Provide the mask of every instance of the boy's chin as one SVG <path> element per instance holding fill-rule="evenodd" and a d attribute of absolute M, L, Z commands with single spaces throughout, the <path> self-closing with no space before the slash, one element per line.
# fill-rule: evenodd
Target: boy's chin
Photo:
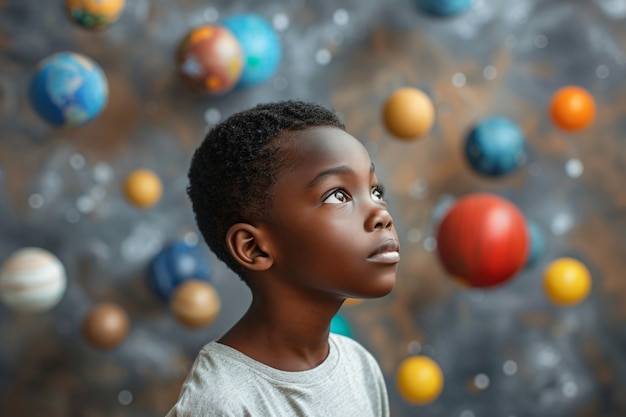
<path fill-rule="evenodd" d="M 395 285 L 395 278 L 387 282 L 381 283 L 381 285 L 375 286 L 370 287 L 360 292 L 349 297 L 349 299 L 356 299 L 356 300 L 381 298 L 391 293 Z"/>

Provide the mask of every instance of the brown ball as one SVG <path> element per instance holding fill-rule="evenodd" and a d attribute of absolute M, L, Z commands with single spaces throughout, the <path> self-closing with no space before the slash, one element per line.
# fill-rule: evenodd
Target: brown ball
<path fill-rule="evenodd" d="M 418 89 L 410 87 L 405 87 L 397 90 L 392 93 L 386 101 L 383 108 L 383 121 L 388 131 L 399 139 L 408 140 L 416 139 L 428 133 L 432 127 L 435 117 L 435 111 L 431 100 L 424 92 Z"/>
<path fill-rule="evenodd" d="M 184 282 L 178 286 L 174 292 L 170 303 L 171 311 L 178 322 L 187 327 L 194 328 L 204 327 L 214 322 L 218 315 L 221 307 L 219 295 L 211 285 L 204 281 L 192 279 Z"/>
<path fill-rule="evenodd" d="M 124 309 L 117 305 L 112 303 L 100 303 L 91 310 L 85 318 L 83 322 L 82 329 L 83 336 L 86 342 L 95 349 L 102 350 L 108 350 L 113 348 L 120 344 L 126 337 L 129 331 L 130 325 L 130 321 L 128 315 Z"/>

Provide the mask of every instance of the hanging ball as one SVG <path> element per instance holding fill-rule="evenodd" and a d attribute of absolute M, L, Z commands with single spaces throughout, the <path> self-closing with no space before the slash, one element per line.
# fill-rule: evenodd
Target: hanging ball
<path fill-rule="evenodd" d="M 85 55 L 69 52 L 61 52 L 50 56 L 38 63 L 29 87 L 29 97 L 31 105 L 42 119 L 54 126 L 77 127 L 85 124 L 96 118 L 106 106 L 109 92 L 107 79 L 103 70 L 95 61 Z"/>
<path fill-rule="evenodd" d="M 222 25 L 231 31 L 243 49 L 243 70 L 237 86 L 248 87 L 258 85 L 265 82 L 273 76 L 277 70 L 281 61 L 282 53 L 281 41 L 271 24 L 261 16 L 249 13 L 234 14 L 223 20 Z"/>
<path fill-rule="evenodd" d="M 552 97 L 549 108 L 551 118 L 554 123 L 561 128 L 568 131 L 575 131 L 580 130 L 588 126 L 593 120 L 595 116 L 595 101 L 592 95 L 584 88 L 577 86 L 566 86 L 559 89 Z"/>
<path fill-rule="evenodd" d="M 383 107 L 383 121 L 385 126 L 390 133 L 396 137 L 403 140 L 411 140 L 416 139 L 424 135 L 430 131 L 433 125 L 435 117 L 435 110 L 432 102 L 428 96 L 422 91 L 416 88 L 408 87 L 404 87 L 393 92 L 387 99 Z"/>
<path fill-rule="evenodd" d="M 488 176 L 496 177 L 506 175 L 515 171 L 525 164 L 527 158 L 525 138 L 523 133 L 517 124 L 505 117 L 489 117 L 482 120 L 472 128 L 465 142 L 465 155 L 470 165 L 476 172 Z"/>
<path fill-rule="evenodd" d="M 333 333 L 342 335 L 348 337 L 352 337 L 352 332 L 347 321 L 340 315 L 336 314 L 331 320 L 330 325 L 330 332 Z"/>
<path fill-rule="evenodd" d="M 147 279 L 148 286 L 162 300 L 168 304 L 176 288 L 185 281 L 192 279 L 204 281 L 208 282 L 211 274 L 211 266 L 208 260 L 207 254 L 200 245 L 188 243 L 183 240 L 175 239 L 162 247 L 149 264 Z"/>
<path fill-rule="evenodd" d="M 539 225 L 533 221 L 529 220 L 527 221 L 529 236 L 529 253 L 528 258 L 526 263 L 526 267 L 529 267 L 536 263 L 538 259 L 542 256 L 545 250 L 546 246 L 546 242 L 543 231 Z"/>
<path fill-rule="evenodd" d="M 4 263 L 0 272 L 0 295 L 4 303 L 10 308 L 18 312 L 31 313 L 43 312 L 49 310 L 58 304 L 65 292 L 67 284 L 66 272 L 62 263 L 55 255 L 44 249 L 33 247 L 25 247 L 11 254 Z"/>
<path fill-rule="evenodd" d="M 423 11 L 436 16 L 447 17 L 460 14 L 469 8 L 472 4 L 472 0 L 416 0 L 417 4 Z"/>
<path fill-rule="evenodd" d="M 401 396 L 408 402 L 419 405 L 430 403 L 437 399 L 443 389 L 444 381 L 443 374 L 438 364 L 434 361 L 426 356 L 416 355 L 405 359 L 400 365 L 396 374 L 396 385 Z"/>
<path fill-rule="evenodd" d="M 218 316 L 221 306 L 219 295 L 215 290 L 213 286 L 204 281 L 196 280 L 191 279 L 184 282 L 177 287 L 172 296 L 170 303 L 171 311 L 178 322 L 187 327 L 192 328 L 200 328 L 212 324 Z"/>
<path fill-rule="evenodd" d="M 90 311 L 84 319 L 82 326 L 82 333 L 85 340 L 91 347 L 100 350 L 107 350 L 117 347 L 126 337 L 130 328 L 130 321 L 127 312 L 122 308 L 116 304 L 105 302 L 97 305 Z"/>
<path fill-rule="evenodd" d="M 125 4 L 125 0 L 65 0 L 66 11 L 71 19 L 83 27 L 90 30 L 100 30 L 105 28 L 116 22 L 124 9 Z"/>
<path fill-rule="evenodd" d="M 145 169 L 139 169 L 130 173 L 126 178 L 124 182 L 124 192 L 125 196 L 130 203 L 140 208 L 147 208 L 152 206 L 160 200 L 162 193 L 162 184 L 160 179 L 153 171 Z"/>
<path fill-rule="evenodd" d="M 225 27 L 214 25 L 203 25 L 191 30 L 180 43 L 176 51 L 176 63 L 179 75 L 184 83 L 194 91 L 216 95 L 220 95 L 232 90 L 240 79 L 242 73 L 244 57 L 242 47 L 232 32 Z"/>
<path fill-rule="evenodd" d="M 544 273 L 544 289 L 547 296 L 554 303 L 564 306 L 572 305 L 581 302 L 589 294 L 591 287 L 591 277 L 589 272 L 585 265 L 576 259 L 564 257 L 555 260 L 548 265 Z"/>
<path fill-rule="evenodd" d="M 501 284 L 509 280 L 525 265 L 528 253 L 528 231 L 525 217 L 515 205 L 502 197 L 487 193 L 476 193 L 459 198 L 446 213 L 439 224 L 436 233 L 438 258 L 449 275 L 474 287 L 490 287 Z"/>

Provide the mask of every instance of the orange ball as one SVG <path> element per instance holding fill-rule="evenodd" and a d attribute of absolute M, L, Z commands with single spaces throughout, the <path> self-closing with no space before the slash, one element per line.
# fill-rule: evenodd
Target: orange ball
<path fill-rule="evenodd" d="M 187 327 L 194 328 L 204 327 L 214 322 L 218 315 L 221 307 L 219 295 L 211 285 L 204 281 L 192 279 L 184 282 L 178 286 L 174 292 L 170 303 L 171 311 L 178 322 Z"/>
<path fill-rule="evenodd" d="M 595 102 L 593 96 L 584 88 L 577 86 L 565 86 L 558 90 L 553 96 L 550 105 L 550 114 L 552 119 L 555 124 L 565 130 L 574 131 L 582 129 L 589 125 L 595 117 Z"/>
<path fill-rule="evenodd" d="M 124 192 L 127 199 L 134 205 L 141 208 L 146 208 L 156 204 L 161 197 L 162 193 L 162 184 L 160 178 L 152 171 L 145 169 L 139 169 L 130 173 L 126 178 L 124 184 Z"/>
<path fill-rule="evenodd" d="M 433 125 L 435 117 L 435 110 L 432 102 L 428 96 L 422 91 L 416 88 L 409 87 L 405 87 L 397 90 L 390 95 L 386 101 L 383 108 L 383 122 L 389 132 L 398 138 L 405 140 L 410 140 L 418 138 L 429 132 Z"/>
<path fill-rule="evenodd" d="M 82 328 L 82 334 L 87 343 L 94 348 L 100 350 L 108 350 L 113 348 L 120 344 L 126 337 L 130 328 L 130 321 L 128 315 L 124 309 L 117 305 L 112 303 L 100 303 L 90 311 L 83 321 Z"/>

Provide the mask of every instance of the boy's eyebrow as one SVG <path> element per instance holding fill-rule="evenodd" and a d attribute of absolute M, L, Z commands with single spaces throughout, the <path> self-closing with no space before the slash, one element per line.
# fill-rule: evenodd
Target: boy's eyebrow
<path fill-rule="evenodd" d="M 307 188 L 312 188 L 320 181 L 325 177 L 333 175 L 337 175 L 354 173 L 353 169 L 345 165 L 333 167 L 327 169 L 320 172 L 307 184 Z M 370 166 L 370 173 L 373 173 L 375 170 L 375 166 L 371 161 Z"/>

